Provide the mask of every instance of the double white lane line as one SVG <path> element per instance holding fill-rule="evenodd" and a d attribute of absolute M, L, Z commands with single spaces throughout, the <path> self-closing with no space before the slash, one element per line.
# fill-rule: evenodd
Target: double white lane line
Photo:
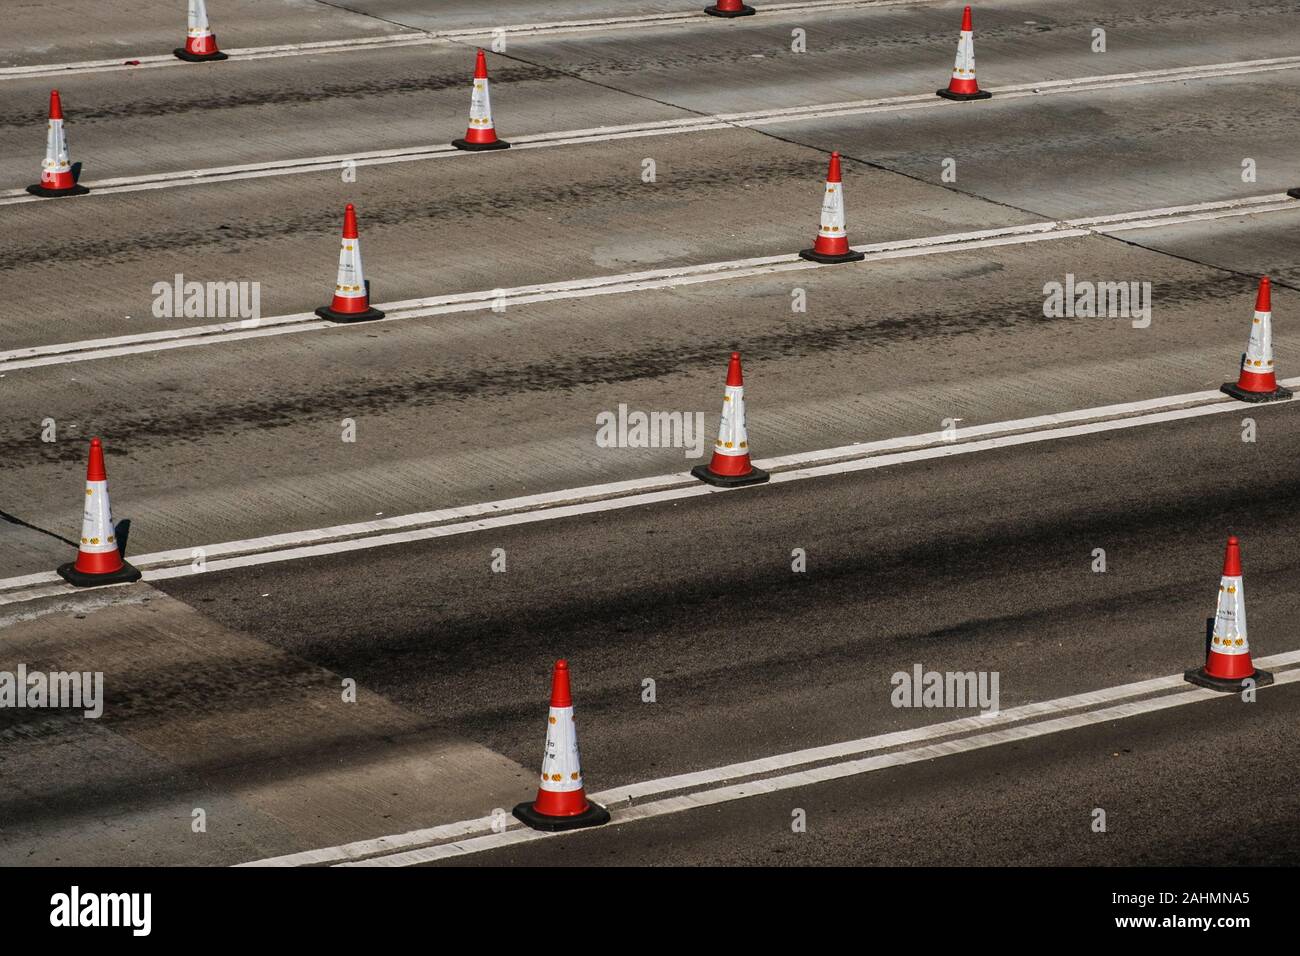
<path fill-rule="evenodd" d="M 951 103 L 930 93 L 766 110 L 685 117 L 680 119 L 510 136 L 515 150 L 594 143 L 655 136 L 755 127 L 920 109 L 954 109 Z M 471 155 L 444 144 L 299 158 L 269 162 L 146 174 L 84 182 L 92 190 L 89 197 L 202 184 L 337 170 L 346 162 L 367 166 L 438 159 L 464 158 Z M 1289 70 L 1300 68 L 1300 56 L 1285 57 L 1027 83 L 989 88 L 997 97 L 996 102 L 1053 94 L 1095 91 L 1152 84 L 1181 82 Z M 0 191 L 0 206 L 44 201 L 21 188 Z"/>
<path fill-rule="evenodd" d="M 487 530 L 641 507 L 721 493 L 735 493 L 701 483 L 685 472 L 315 529 L 176 549 L 131 557 L 148 582 L 476 533 Z M 1216 391 L 1204 391 L 963 428 L 952 441 L 942 431 L 824 449 L 757 461 L 756 465 L 772 472 L 771 485 L 792 482 L 1162 423 L 1243 412 L 1242 404 Z M 51 571 L 0 580 L 0 605 L 79 593 Z M 1252 414 L 1294 403 L 1290 400 L 1258 408 Z M 1300 386 L 1300 377 L 1282 382 L 1289 387 Z M 761 493 L 761 485 L 738 493 Z"/>
<path fill-rule="evenodd" d="M 1222 694 L 1202 688 L 1178 691 L 1186 686 L 1180 674 L 1026 705 L 986 715 L 964 718 L 610 789 L 590 796 L 611 809 L 613 826 L 811 785 L 1169 709 L 1191 703 L 1224 698 Z M 512 817 L 496 814 L 423 829 L 255 861 L 244 866 L 298 866 L 321 865 L 401 867 L 435 862 L 567 834 L 549 834 L 525 828 Z M 1259 667 L 1275 670 L 1300 663 L 1300 650 L 1257 659 Z M 1300 681 L 1300 668 L 1275 673 L 1276 686 Z"/>
<path fill-rule="evenodd" d="M 387 315 L 384 322 L 596 296 L 620 294 L 824 268 L 793 253 L 736 260 L 390 302 L 376 303 Z M 940 235 L 854 246 L 865 254 L 867 263 L 1128 231 L 1273 212 L 1300 211 L 1300 203 L 1279 193 L 1070 220 L 1056 220 L 1001 228 Z M 237 321 L 0 351 L 0 374 L 21 370 L 294 333 L 341 328 L 308 312 L 263 318 L 253 326 Z"/>
<path fill-rule="evenodd" d="M 473 27 L 450 30 L 425 31 L 412 27 L 409 32 L 378 36 L 241 48 L 226 48 L 235 64 L 252 60 L 449 43 L 490 41 L 497 37 L 524 38 L 584 32 L 601 32 L 685 24 L 698 21 L 711 22 L 696 2 L 687 11 L 487 27 Z M 169 53 L 117 59 L 31 65 L 0 68 L 0 80 L 66 76 L 90 73 L 127 71 L 186 65 Z M 759 17 L 771 17 L 783 14 L 833 12 L 863 8 L 943 2 L 939 0 L 803 0 L 798 2 L 776 4 L 764 3 L 759 9 Z"/>

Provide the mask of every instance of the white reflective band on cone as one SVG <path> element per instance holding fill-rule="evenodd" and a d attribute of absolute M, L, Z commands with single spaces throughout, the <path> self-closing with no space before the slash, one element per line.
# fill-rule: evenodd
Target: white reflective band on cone
<path fill-rule="evenodd" d="M 541 776 L 541 789 L 553 792 L 572 792 L 583 788 L 573 707 L 551 707 L 549 711 L 547 736 Z"/>
<path fill-rule="evenodd" d="M 953 73 L 953 79 L 975 79 L 975 67 L 973 43 L 973 33 L 969 31 L 961 31 Z"/>
<path fill-rule="evenodd" d="M 846 232 L 842 186 L 840 182 L 827 182 L 821 213 L 819 235 L 824 237 L 835 238 L 845 237 Z"/>
<path fill-rule="evenodd" d="M 42 167 L 52 172 L 70 172 L 70 157 L 66 134 L 62 119 L 54 119 L 49 121 L 47 136 L 46 156 Z"/>
<path fill-rule="evenodd" d="M 726 386 L 725 391 L 718 438 L 715 444 L 715 453 L 727 456 L 738 456 L 748 454 L 747 437 L 744 409 L 743 386 Z"/>
<path fill-rule="evenodd" d="M 342 240 L 335 294 L 344 297 L 361 297 L 366 295 L 361 257 L 358 239 L 346 239 Z"/>
<path fill-rule="evenodd" d="M 473 85 L 473 89 L 471 101 L 470 124 L 473 128 L 484 129 L 493 128 L 488 85 L 488 79 L 475 79 Z"/>
<path fill-rule="evenodd" d="M 86 497 L 79 549 L 84 552 L 105 553 L 117 550 L 106 481 L 87 481 L 86 486 Z"/>
<path fill-rule="evenodd" d="M 188 11 L 188 34 L 193 37 L 201 37 L 210 33 L 209 24 L 204 0 L 189 0 Z"/>
<path fill-rule="evenodd" d="M 1247 371 L 1263 373 L 1273 370 L 1274 364 L 1271 342 L 1271 312 L 1263 312 L 1255 311 L 1244 367 Z"/>
<path fill-rule="evenodd" d="M 1211 643 L 1211 651 L 1225 655 L 1237 655 L 1249 653 L 1242 576 L 1222 576 Z"/>

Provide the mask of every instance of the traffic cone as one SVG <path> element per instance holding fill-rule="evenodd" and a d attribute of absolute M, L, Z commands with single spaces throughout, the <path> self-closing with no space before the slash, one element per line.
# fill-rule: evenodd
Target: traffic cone
<path fill-rule="evenodd" d="M 813 248 L 799 251 L 799 256 L 810 261 L 828 264 L 864 260 L 865 254 L 851 249 L 848 242 L 845 221 L 843 193 L 840 158 L 838 152 L 833 152 L 830 159 L 829 168 L 821 212 L 820 226 Z"/>
<path fill-rule="evenodd" d="M 111 513 L 101 439 L 96 437 L 91 440 L 85 491 L 85 503 L 80 543 L 76 560 L 58 567 L 56 572 L 71 584 L 83 587 L 132 582 L 141 579 L 141 572 L 123 559 Z"/>
<path fill-rule="evenodd" d="M 699 465 L 690 470 L 693 476 L 712 485 L 723 487 L 735 487 L 766 482 L 770 477 L 769 473 L 751 465 L 748 446 L 743 393 L 743 378 L 739 352 L 732 352 L 730 360 L 722 409 L 719 433 L 709 465 Z"/>
<path fill-rule="evenodd" d="M 1291 398 L 1293 393 L 1288 389 L 1277 384 L 1275 373 L 1271 337 L 1271 289 L 1269 277 L 1262 277 L 1259 283 L 1252 327 L 1247 349 L 1242 358 L 1239 378 L 1236 383 L 1225 383 L 1220 390 L 1237 399 L 1254 403 L 1284 400 Z"/>
<path fill-rule="evenodd" d="M 1239 541 L 1235 536 L 1228 539 L 1215 616 L 1207 645 L 1207 662 L 1202 668 L 1185 671 L 1185 681 L 1218 691 L 1239 692 L 1245 679 L 1252 679 L 1258 687 L 1273 684 L 1273 674 L 1255 668 L 1251 659 L 1248 640 Z"/>
<path fill-rule="evenodd" d="M 480 48 L 477 52 L 472 94 L 469 126 L 463 139 L 454 140 L 452 144 L 455 148 L 470 151 L 496 150 L 509 148 L 510 144 L 497 138 L 492 119 L 488 76 L 484 51 Z"/>
<path fill-rule="evenodd" d="M 70 157 L 66 133 L 64 129 L 60 95 L 57 90 L 51 90 L 50 97 L 46 150 L 42 166 L 40 183 L 29 186 L 25 190 L 31 194 L 47 198 L 87 194 L 88 188 L 77 184 Z"/>
<path fill-rule="evenodd" d="M 962 25 L 954 67 L 948 88 L 936 91 L 938 96 L 953 100 L 974 100 L 991 98 L 992 94 L 979 89 L 976 79 L 971 8 L 967 5 L 964 9 Z"/>
<path fill-rule="evenodd" d="M 558 831 L 596 826 L 609 822 L 609 811 L 585 798 L 567 660 L 560 659 L 554 665 L 546 742 L 539 788 L 536 800 L 532 803 L 522 803 L 514 807 L 513 814 L 527 825 L 539 830 Z"/>
<path fill-rule="evenodd" d="M 756 9 L 737 0 L 719 0 L 716 4 L 705 8 L 704 12 L 709 15 L 724 18 L 734 18 L 752 15 L 756 13 Z"/>
<path fill-rule="evenodd" d="M 382 319 L 386 313 L 369 306 L 369 284 L 364 277 L 355 209 L 353 204 L 346 204 L 336 285 L 331 304 L 315 309 L 315 314 L 324 319 L 336 322 L 355 322 Z"/>
<path fill-rule="evenodd" d="M 200 62 L 224 60 L 229 56 L 219 50 L 215 36 L 209 26 L 206 9 L 205 0 L 189 0 L 188 11 L 188 26 L 185 47 L 173 49 L 174 55 L 183 60 L 191 62 Z"/>

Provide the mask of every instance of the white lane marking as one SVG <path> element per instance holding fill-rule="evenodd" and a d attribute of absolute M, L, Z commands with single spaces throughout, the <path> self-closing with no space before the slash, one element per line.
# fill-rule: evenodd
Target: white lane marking
<path fill-rule="evenodd" d="M 491 290 L 484 290 L 375 304 L 388 314 L 384 322 L 486 310 L 499 301 L 510 307 L 593 296 L 632 293 L 827 267 L 801 259 L 793 253 Z M 1179 225 L 1214 218 L 1300 211 L 1300 205 L 1282 193 L 1076 220 L 1062 220 L 853 246 L 867 255 L 863 263 L 1081 237 L 1124 229 Z M 29 347 L 0 351 L 0 373 L 291 333 L 340 328 L 317 318 L 311 312 L 263 318 L 256 329 L 245 329 L 240 321 Z"/>
<path fill-rule="evenodd" d="M 142 344 L 96 348 L 92 350 L 57 353 L 51 356 L 8 362 L 0 361 L 0 372 L 29 368 L 33 368 L 156 352 L 196 346 L 240 341 L 298 332 L 323 331 L 338 327 L 333 323 L 319 319 L 293 325 L 283 324 L 219 333 L 208 333 L 186 337 L 163 335 L 155 338 L 145 333 Z"/>
<path fill-rule="evenodd" d="M 699 8 L 688 11 L 488 27 L 471 27 L 452 30 L 430 31 L 409 27 L 412 32 L 367 37 L 225 49 L 235 62 L 292 56 L 357 51 L 491 39 L 500 31 L 508 36 L 529 37 L 584 32 L 602 32 L 705 21 L 709 20 Z M 74 75 L 88 73 L 127 71 L 185 65 L 171 54 L 159 54 L 117 59 L 68 62 L 59 64 L 39 64 L 0 68 L 0 80 Z M 814 13 L 900 5 L 914 5 L 941 0 L 804 0 L 785 4 L 762 4 L 759 15 L 802 12 Z M 125 59 L 138 60 L 135 66 L 126 66 Z"/>
<path fill-rule="evenodd" d="M 1127 221 L 1176 215 L 1194 214 L 1226 208 L 1240 208 L 1273 203 L 1287 197 L 1285 193 L 1271 193 L 1239 198 L 1227 201 L 1208 201 L 1200 203 L 1163 207 L 1140 211 L 1107 214 L 1063 220 L 1063 224 L 1070 227 L 1090 228 L 1096 226 L 1106 226 Z"/>
<path fill-rule="evenodd" d="M 640 798 L 784 770 L 798 766 L 883 750 L 921 741 L 986 730 L 993 726 L 1017 723 L 1036 718 L 1176 689 L 1184 683 L 1182 675 L 1172 675 L 1024 705 L 986 716 L 974 716 L 746 761 L 700 771 L 630 784 L 591 794 L 591 800 L 612 808 Z M 490 816 L 254 861 L 241 866 L 304 866 L 345 861 L 490 831 L 495 819 Z M 1268 669 L 1300 662 L 1300 650 L 1254 660 L 1257 667 Z M 511 817 L 506 826 L 519 824 Z"/>
<path fill-rule="evenodd" d="M 969 752 L 1012 742 L 1022 741 L 1157 712 L 1197 702 L 1232 696 L 1204 688 L 1151 698 L 959 738 L 910 749 L 828 765 L 674 797 L 611 811 L 613 826 L 772 793 L 809 786 L 886 769 Z M 517 827 L 508 831 L 366 859 L 337 863 L 341 867 L 396 867 L 424 864 L 565 834 L 548 833 Z M 1275 674 L 1274 687 L 1300 681 L 1300 669 Z M 571 834 L 591 831 L 567 831 Z"/>
<path fill-rule="evenodd" d="M 1167 220 L 1155 219 L 1131 221 L 1104 227 L 1096 227 L 1094 231 L 1109 234 L 1128 230 L 1154 228 L 1167 224 Z M 1179 224 L 1186 224 L 1209 221 L 1241 215 L 1241 212 L 1221 210 L 1214 212 L 1206 212 L 1180 217 Z M 1298 207 L 1295 199 L 1285 198 L 1276 203 L 1264 205 L 1258 205 L 1251 208 L 1249 215 L 1282 211 L 1295 211 Z"/>
<path fill-rule="evenodd" d="M 455 302 L 407 310 L 385 303 L 376 303 L 378 309 L 392 312 L 379 322 L 389 322 L 491 309 L 497 300 L 510 307 L 589 297 L 649 291 L 797 271 L 826 268 L 823 264 L 808 262 L 792 254 L 775 264 L 751 268 L 731 268 L 724 262 L 716 271 L 682 272 L 660 279 L 607 283 L 602 277 L 587 283 L 530 294 L 516 294 L 514 290 L 503 290 L 499 297 L 486 298 L 475 292 Z M 59 344 L 15 350 L 11 354 L 29 353 L 36 357 L 0 359 L 0 372 L 67 364 L 301 332 L 332 330 L 341 326 L 311 317 L 312 321 L 279 321 L 270 328 L 224 331 L 231 323 L 207 329 L 193 329 L 188 337 L 165 333 L 156 338 L 148 333 L 135 335 L 136 343 L 111 347 L 98 344 L 104 340 Z M 1086 230 L 1072 230 L 930 246 L 909 243 L 890 250 L 867 253 L 863 262 L 875 262 L 1086 236 Z"/>
<path fill-rule="evenodd" d="M 819 267 L 793 253 L 775 255 L 553 282 L 440 295 L 376 304 L 388 313 L 401 313 L 403 318 L 437 314 L 423 310 L 456 305 L 491 305 L 499 299 L 511 301 L 529 296 L 589 290 L 607 286 L 623 287 L 664 280 L 686 280 L 693 276 L 707 276 L 721 272 L 731 273 L 777 266 Z M 218 324 L 22 348 L 0 351 L 0 364 L 35 357 L 166 340 L 240 331 L 245 326 L 239 320 Z M 1030 236 L 1058 229 L 1063 223 L 1049 221 L 1009 227 L 946 234 L 860 245 L 853 248 L 871 255 L 932 247 L 947 249 L 952 245 L 1006 237 Z M 328 327 L 333 323 L 318 323 L 313 312 L 260 318 L 258 327 L 292 324 L 319 324 Z M 1230 200 L 1213 206 L 1249 205 L 1249 201 Z M 1131 215 L 1145 216 L 1154 215 L 1156 211 L 1145 211 Z M 1070 235 L 1085 235 L 1087 230 L 1073 230 Z M 1189 211 L 1199 211 L 1205 204 L 1198 204 Z M 1286 194 L 1266 197 L 1272 201 Z"/>
<path fill-rule="evenodd" d="M 685 117 L 679 119 L 511 136 L 515 149 L 596 143 L 651 136 L 752 127 L 913 109 L 952 108 L 946 101 L 929 94 L 910 94 L 892 97 L 756 111 Z M 345 161 L 366 166 L 469 156 L 447 144 L 435 144 L 423 147 L 409 147 L 199 169 L 154 173 L 85 182 L 93 196 L 333 170 Z M 1121 74 L 1101 75 L 989 88 L 1001 101 L 1060 93 L 1084 92 L 1143 85 L 1227 77 L 1300 68 L 1300 56 Z M 0 206 L 42 201 L 21 188 L 0 191 Z"/>
<path fill-rule="evenodd" d="M 376 548 L 578 516 L 621 510 L 728 491 L 698 482 L 687 473 L 677 474 L 572 490 L 358 524 L 202 546 L 206 570 L 196 573 L 191 566 L 193 549 L 177 549 L 132 558 L 147 582 Z M 762 468 L 809 465 L 773 473 L 770 484 L 862 471 L 908 463 L 1219 414 L 1241 412 L 1242 404 L 1216 392 L 1205 391 L 1159 399 L 971 428 L 974 435 L 1000 429 L 1007 432 L 988 438 L 933 444 L 934 434 L 817 451 L 754 463 Z M 75 593 L 71 585 L 59 585 L 56 575 L 44 573 L 0 581 L 0 605 L 33 599 L 32 589 L 50 585 L 38 595 Z M 403 526 L 471 515 L 471 519 L 399 531 Z M 871 453 L 910 442 L 918 446 L 886 454 Z M 514 502 L 528 501 L 523 510 L 503 511 Z M 1282 381 L 1287 386 L 1300 385 L 1300 377 Z M 1047 427 L 1022 424 L 1035 421 L 1046 423 Z M 1263 407 L 1293 404 L 1293 399 Z M 212 561 L 219 553 L 235 556 Z M 1167 410 L 1142 413 L 1153 407 Z M 1060 424 L 1083 419 L 1081 424 Z"/>
<path fill-rule="evenodd" d="M 488 816 L 480 818 L 448 824 L 332 847 L 323 848 L 238 864 L 242 867 L 298 867 L 333 863 L 389 851 L 491 831 L 495 817 Z M 507 827 L 518 823 L 511 817 Z"/>

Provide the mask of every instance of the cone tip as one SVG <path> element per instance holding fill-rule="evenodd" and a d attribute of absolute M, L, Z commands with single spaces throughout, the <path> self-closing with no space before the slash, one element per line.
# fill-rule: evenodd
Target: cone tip
<path fill-rule="evenodd" d="M 743 376 L 739 351 L 732 351 L 730 358 L 726 386 L 743 386 Z"/>
<path fill-rule="evenodd" d="M 572 701 L 569 680 L 568 664 L 566 659 L 560 659 L 555 662 L 554 668 L 550 703 L 550 707 L 572 707 Z"/>
<path fill-rule="evenodd" d="M 833 151 L 829 163 L 828 182 L 838 183 L 842 181 L 840 155 L 837 151 Z"/>
<path fill-rule="evenodd" d="M 486 62 L 486 58 L 484 50 L 479 48 L 476 55 L 475 76 L 476 79 L 483 79 L 487 78 Z"/>
<path fill-rule="evenodd" d="M 1225 555 L 1223 575 L 1233 577 L 1240 577 L 1242 573 L 1238 538 L 1231 535 L 1228 539 Z"/>
<path fill-rule="evenodd" d="M 354 205 L 350 203 L 345 206 L 345 214 L 343 230 L 343 238 L 348 239 L 358 239 L 358 230 L 355 209 Z"/>
<path fill-rule="evenodd" d="M 102 444 L 100 437 L 92 437 L 90 444 L 90 448 L 87 465 L 87 481 L 105 481 L 106 477 Z"/>
<path fill-rule="evenodd" d="M 1271 284 L 1268 276 L 1263 276 L 1260 280 L 1258 286 L 1256 306 L 1256 311 L 1263 312 L 1271 312 Z"/>
<path fill-rule="evenodd" d="M 968 5 L 964 7 L 962 27 L 962 30 L 968 32 L 972 30 L 972 18 L 971 7 Z"/>
<path fill-rule="evenodd" d="M 50 96 L 49 118 L 52 120 L 63 118 L 61 107 L 61 99 L 58 89 L 52 89 Z"/>

